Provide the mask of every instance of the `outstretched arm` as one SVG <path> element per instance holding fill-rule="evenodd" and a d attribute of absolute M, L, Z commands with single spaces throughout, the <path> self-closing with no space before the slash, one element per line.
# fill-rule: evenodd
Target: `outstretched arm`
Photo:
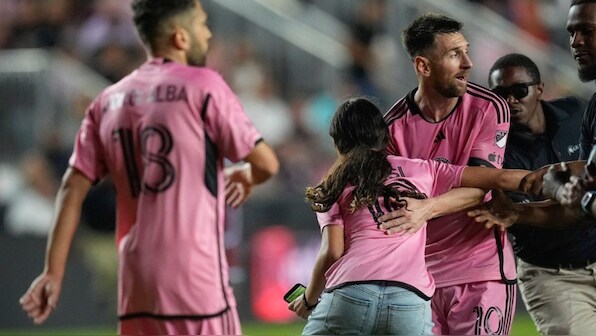
<path fill-rule="evenodd" d="M 409 233 L 413 233 L 419 230 L 428 220 L 448 214 L 464 210 L 482 203 L 485 195 L 487 191 L 477 188 L 455 188 L 441 195 L 431 198 L 422 200 L 410 198 L 401 198 L 407 201 L 407 207 L 385 214 L 378 219 L 381 223 L 380 228 L 388 234 L 393 234 L 405 231 Z"/>
<path fill-rule="evenodd" d="M 68 255 L 79 221 L 83 201 L 91 186 L 91 181 L 76 169 L 70 167 L 65 174 L 56 199 L 54 221 L 48 240 L 44 271 L 32 283 L 28 290 L 20 299 L 21 306 L 33 320 L 35 324 L 42 324 L 56 307 L 60 292 Z"/>
<path fill-rule="evenodd" d="M 483 167 L 466 167 L 463 172 L 461 182 L 461 186 L 466 187 L 474 187 L 486 189 L 499 189 L 509 191 L 520 191 L 521 186 L 520 185 L 521 182 L 527 174 L 531 173 L 531 171 L 514 169 L 499 169 Z"/>
<path fill-rule="evenodd" d="M 425 200 L 406 199 L 408 203 L 408 207 L 386 214 L 380 218 L 381 224 L 380 228 L 389 234 L 398 233 L 404 231 L 411 233 L 415 232 L 428 220 L 448 214 L 464 210 L 482 203 L 486 192 L 484 190 L 475 188 L 492 189 L 501 189 L 515 191 L 520 190 L 520 182 L 531 171 L 521 170 L 503 170 L 494 168 L 480 167 L 466 167 L 462 173 L 461 186 L 470 188 L 455 188 L 444 194 Z"/>
<path fill-rule="evenodd" d="M 520 224 L 552 229 L 559 229 L 571 227 L 584 227 L 589 225 L 583 218 L 581 212 L 576 208 L 565 207 L 555 202 L 549 200 L 547 201 L 513 204 L 502 191 L 494 191 L 494 201 L 479 208 L 468 212 L 469 216 L 474 218 L 476 222 L 484 224 L 486 228 L 490 228 L 494 226 L 498 226 L 503 230 L 517 223 Z"/>
<path fill-rule="evenodd" d="M 343 255 L 344 249 L 344 230 L 342 226 L 338 225 L 328 225 L 323 228 L 321 247 L 312 272 L 310 281 L 306 289 L 304 294 L 299 297 L 289 304 L 288 308 L 293 311 L 298 315 L 306 319 L 310 315 L 312 308 L 308 310 L 307 304 L 312 307 L 316 305 L 320 296 L 325 288 L 326 281 L 325 277 L 325 273 L 333 263 L 339 259 Z"/>
<path fill-rule="evenodd" d="M 554 165 L 553 169 L 559 170 L 563 170 L 562 166 L 563 163 L 559 163 L 557 164 L 544 166 L 527 175 L 523 180 L 521 184 L 522 192 L 529 194 L 538 195 L 542 194 L 543 182 L 544 175 L 548 172 L 550 167 Z M 575 176 L 579 176 L 583 173 L 586 161 L 572 161 L 570 162 L 565 162 L 566 167 L 569 171 L 570 175 Z"/>

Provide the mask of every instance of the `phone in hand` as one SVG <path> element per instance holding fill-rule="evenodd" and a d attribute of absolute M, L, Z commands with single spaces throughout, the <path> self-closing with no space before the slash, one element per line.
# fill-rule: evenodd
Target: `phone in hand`
<path fill-rule="evenodd" d="M 291 303 L 292 302 L 301 295 L 305 293 L 306 288 L 305 286 L 299 283 L 297 283 L 285 294 L 283 298 L 287 303 Z"/>

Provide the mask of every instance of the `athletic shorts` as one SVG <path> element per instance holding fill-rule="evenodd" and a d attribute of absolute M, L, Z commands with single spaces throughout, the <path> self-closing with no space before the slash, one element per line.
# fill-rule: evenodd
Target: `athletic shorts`
<path fill-rule="evenodd" d="M 516 284 L 506 284 L 500 281 L 489 281 L 487 282 L 478 282 L 441 288 L 437 288 L 431 302 L 432 314 L 434 325 L 433 334 L 438 335 L 509 335 L 515 311 L 516 297 Z"/>
<path fill-rule="evenodd" d="M 127 319 L 119 322 L 119 335 L 242 335 L 239 317 L 236 308 L 231 308 L 222 314 L 214 317 L 195 319 L 179 318 L 181 319 L 173 318 L 166 319 L 145 317 Z"/>

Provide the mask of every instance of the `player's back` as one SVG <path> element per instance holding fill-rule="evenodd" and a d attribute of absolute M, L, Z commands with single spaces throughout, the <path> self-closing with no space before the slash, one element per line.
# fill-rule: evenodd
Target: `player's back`
<path fill-rule="evenodd" d="M 327 273 L 327 289 L 346 283 L 376 280 L 384 280 L 404 284 L 407 288 L 416 290 L 419 295 L 425 298 L 431 297 L 434 291 L 434 282 L 428 273 L 424 258 L 424 252 L 426 240 L 426 225 L 414 234 L 388 235 L 378 228 L 376 219 L 384 213 L 393 209 L 395 203 L 390 201 L 390 195 L 381 196 L 373 205 L 351 212 L 349 209 L 352 202 L 354 185 L 346 188 L 330 211 L 317 215 L 321 226 L 330 223 L 340 223 L 344 226 L 345 246 L 344 255 L 330 267 Z M 432 197 L 448 191 L 453 187 L 459 186 L 463 167 L 443 164 L 435 161 L 410 159 L 397 156 L 388 156 L 393 169 L 385 184 L 396 190 L 416 193 L 425 197 Z"/>
<path fill-rule="evenodd" d="M 100 140 L 108 171 L 116 186 L 118 206 L 117 214 L 120 261 L 120 299 L 119 315 L 124 316 L 143 314 L 166 316 L 201 316 L 218 314 L 228 308 L 230 299 L 228 284 L 227 264 L 223 248 L 224 218 L 223 179 L 222 170 L 224 157 L 236 162 L 248 155 L 260 137 L 241 109 L 235 97 L 219 75 L 209 69 L 185 66 L 177 63 L 155 59 L 146 63 L 130 75 L 104 92 L 98 102 L 101 107 L 96 113 Z"/>

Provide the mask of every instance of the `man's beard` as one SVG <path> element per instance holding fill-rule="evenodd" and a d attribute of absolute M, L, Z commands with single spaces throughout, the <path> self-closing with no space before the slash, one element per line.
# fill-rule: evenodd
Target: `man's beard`
<path fill-rule="evenodd" d="M 452 81 L 451 81 L 446 84 L 442 85 L 438 85 L 440 84 L 435 85 L 435 90 L 445 97 L 448 98 L 460 97 L 465 93 L 464 89 L 462 93 L 462 89 L 458 88 L 457 84 Z"/>
<path fill-rule="evenodd" d="M 187 61 L 189 65 L 193 66 L 204 67 L 206 64 L 206 53 L 203 53 L 199 45 L 198 41 L 194 40 L 193 38 L 191 47 L 187 54 Z"/>
<path fill-rule="evenodd" d="M 578 67 L 578 73 L 579 79 L 583 82 L 588 82 L 594 80 L 596 80 L 596 64 L 591 64 L 583 67 Z"/>

